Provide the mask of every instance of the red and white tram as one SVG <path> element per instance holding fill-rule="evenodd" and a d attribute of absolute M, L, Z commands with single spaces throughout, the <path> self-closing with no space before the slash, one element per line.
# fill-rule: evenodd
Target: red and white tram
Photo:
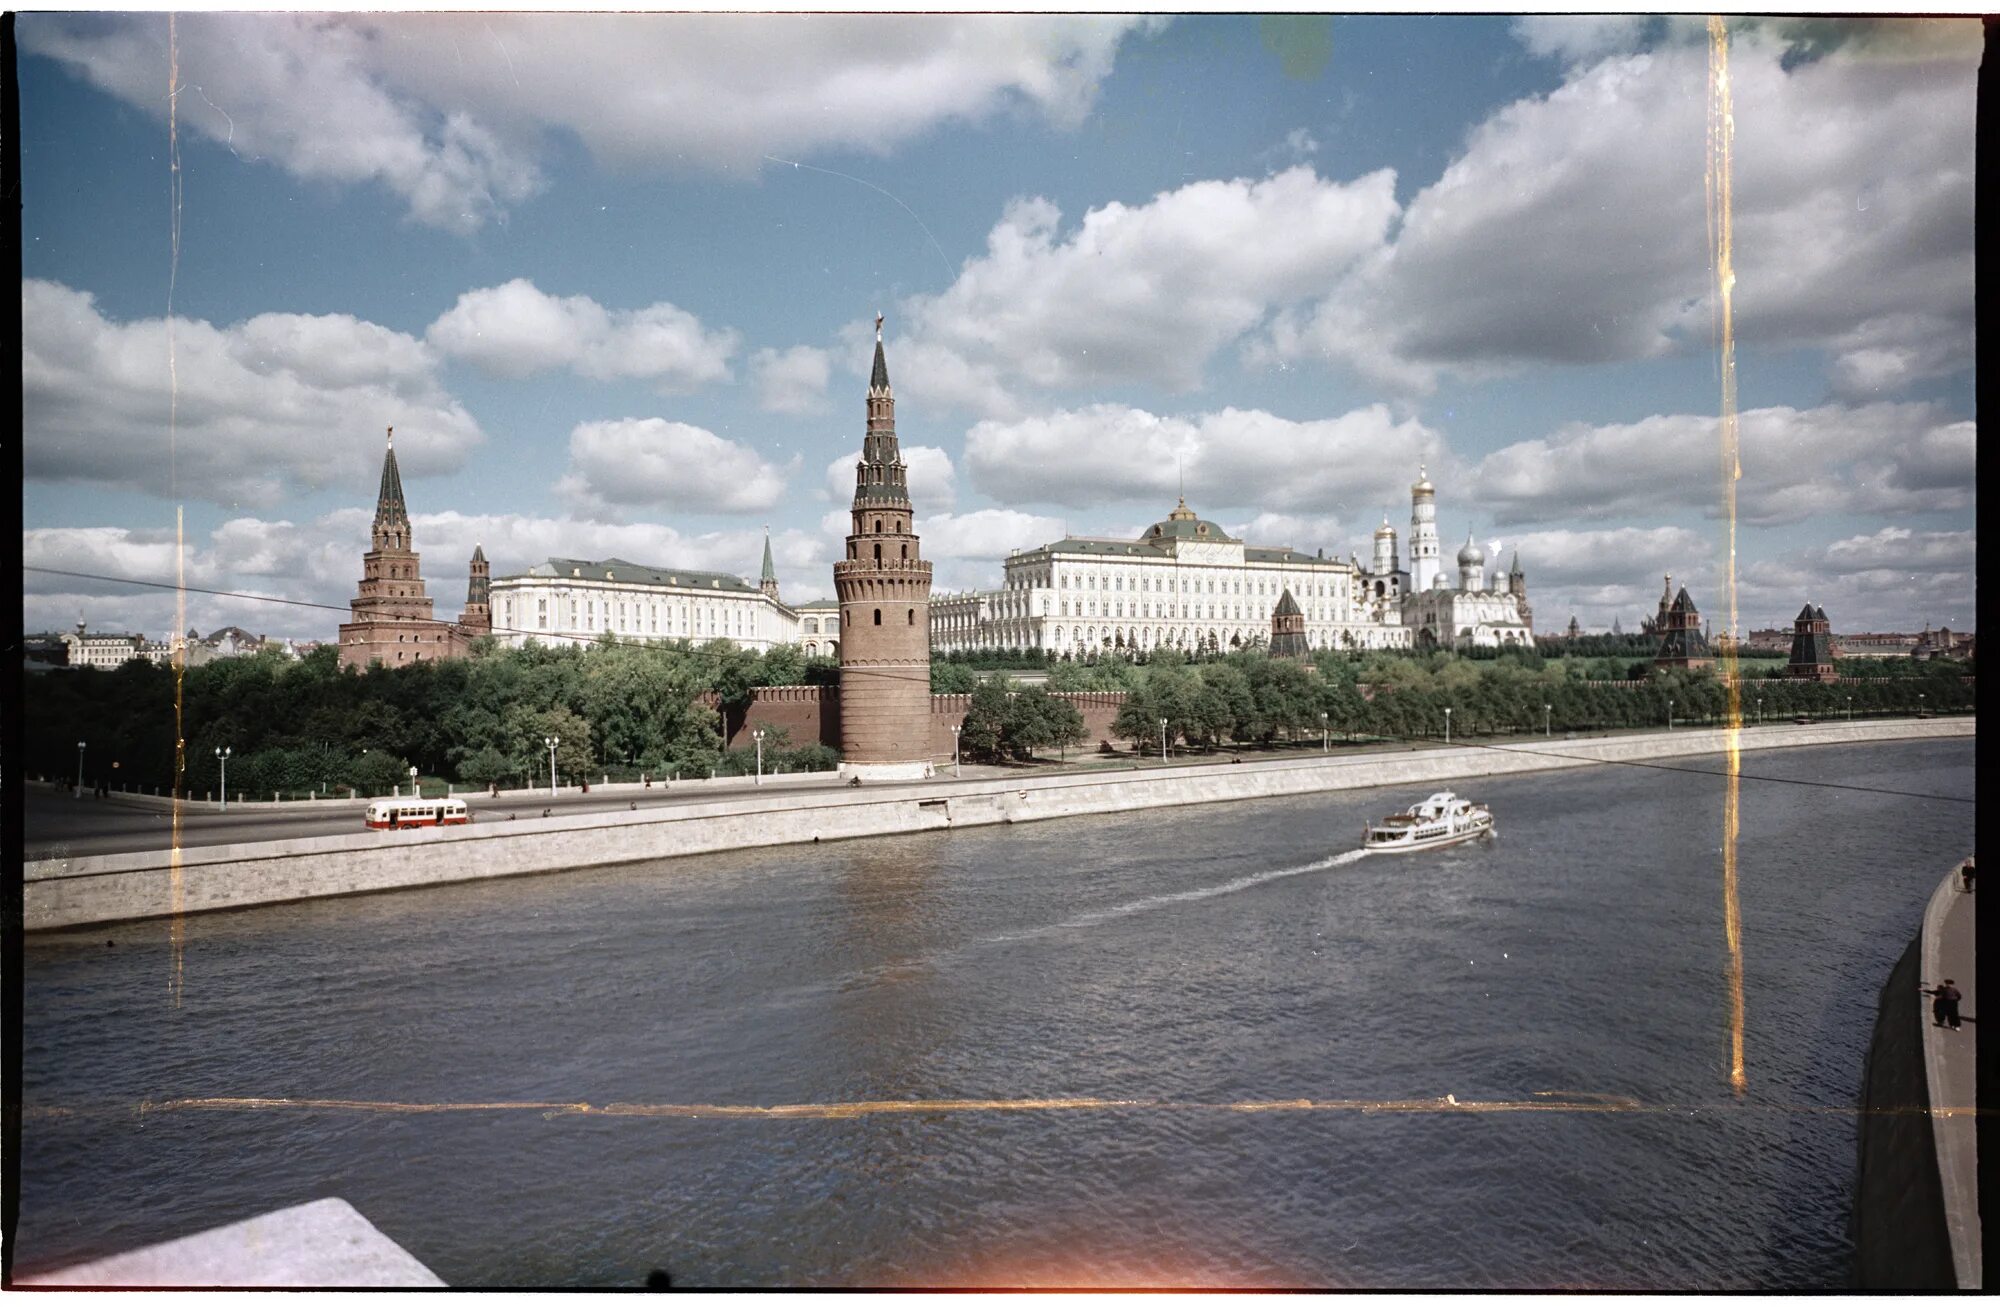
<path fill-rule="evenodd" d="M 365 821 L 368 829 L 405 829 L 421 827 L 468 824 L 470 820 L 465 801 L 457 798 L 440 799 L 392 798 L 372 801 L 367 807 Z"/>

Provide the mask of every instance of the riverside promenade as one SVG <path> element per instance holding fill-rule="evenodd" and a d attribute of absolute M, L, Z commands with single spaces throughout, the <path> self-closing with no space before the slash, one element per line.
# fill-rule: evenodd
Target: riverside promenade
<path fill-rule="evenodd" d="M 1573 740 L 1546 739 L 1232 764 L 1106 768 L 807 790 L 782 787 L 661 807 L 498 821 L 406 832 L 359 832 L 260 842 L 45 858 L 25 866 L 25 927 L 34 931 L 491 878 L 669 859 L 698 853 L 1048 819 L 1383 786 L 1405 786 L 1585 766 L 1713 755 L 1726 748 L 1726 730 L 1681 730 Z M 1739 746 L 1746 759 L 1770 748 L 1970 737 L 1976 733 L 1975 718 L 1766 726 L 1739 732 Z"/>
<path fill-rule="evenodd" d="M 1915 1000 L 1922 1005 L 1923 1056 L 1937 1166 L 1942 1190 L 1945 1229 L 1950 1242 L 1955 1282 L 1959 1289 L 1976 1290 L 1982 1288 L 1982 1228 L 1978 1203 L 1977 1106 L 1977 1049 L 1976 894 L 1963 891 L 1959 869 L 1954 868 L 1935 889 L 1924 916 L 1921 949 L 1923 985 L 1933 987 L 1949 977 L 1962 993 L 1961 1011 L 1965 1024 L 1959 1031 L 1937 1025 L 1930 1019 L 1930 997 L 1919 994 Z"/>

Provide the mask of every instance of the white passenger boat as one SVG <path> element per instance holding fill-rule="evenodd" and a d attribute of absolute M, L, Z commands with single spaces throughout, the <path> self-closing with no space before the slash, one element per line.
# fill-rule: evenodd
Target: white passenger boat
<path fill-rule="evenodd" d="M 1366 827 L 1363 848 L 1372 852 L 1401 852 L 1446 846 L 1492 834 L 1494 822 L 1491 811 L 1449 792 L 1438 792 L 1398 814 Z"/>

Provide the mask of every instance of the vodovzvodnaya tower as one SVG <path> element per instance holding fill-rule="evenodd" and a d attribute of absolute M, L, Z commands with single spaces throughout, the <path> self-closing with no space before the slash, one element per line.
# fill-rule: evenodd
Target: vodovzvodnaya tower
<path fill-rule="evenodd" d="M 894 403 L 882 342 L 882 318 L 878 313 L 876 346 L 866 404 L 867 422 L 844 558 L 834 563 L 834 580 L 840 611 L 840 690 L 841 774 L 866 779 L 921 778 L 929 762 L 931 564 L 921 558 L 894 422 Z"/>

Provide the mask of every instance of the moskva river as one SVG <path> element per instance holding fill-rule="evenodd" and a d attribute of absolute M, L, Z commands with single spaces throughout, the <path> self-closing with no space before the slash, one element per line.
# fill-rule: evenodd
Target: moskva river
<path fill-rule="evenodd" d="M 1614 766 L 1456 786 L 1496 810 L 1497 839 L 1420 855 L 1349 858 L 1366 819 L 1424 796 L 1396 789 L 766 851 L 194 917 L 186 922 L 182 1006 L 172 1005 L 173 953 L 161 922 L 28 941 L 19 1273 L 126 1249 L 323 1196 L 343 1197 L 452 1285 L 637 1286 L 659 1268 L 678 1286 L 1118 1285 L 1481 1288 L 1836 1289 L 1848 1284 L 1856 1103 L 1879 990 L 1942 873 L 1972 848 L 1972 807 L 1798 784 L 1744 781 L 1741 856 L 1748 1092 L 1731 1095 L 1718 779 L 1670 770 Z M 1968 797 L 1975 781 L 1971 740 L 1747 754 L 1744 769 L 1762 776 Z M 352 1100 L 438 1109 L 161 1104 L 195 1098 Z M 1557 1103 L 1563 1111 L 1431 1110 L 1447 1094 L 1460 1103 Z M 720 1115 L 694 1106 L 819 1105 L 796 1115 Z M 843 1109 L 888 1100 L 916 1111 Z"/>

